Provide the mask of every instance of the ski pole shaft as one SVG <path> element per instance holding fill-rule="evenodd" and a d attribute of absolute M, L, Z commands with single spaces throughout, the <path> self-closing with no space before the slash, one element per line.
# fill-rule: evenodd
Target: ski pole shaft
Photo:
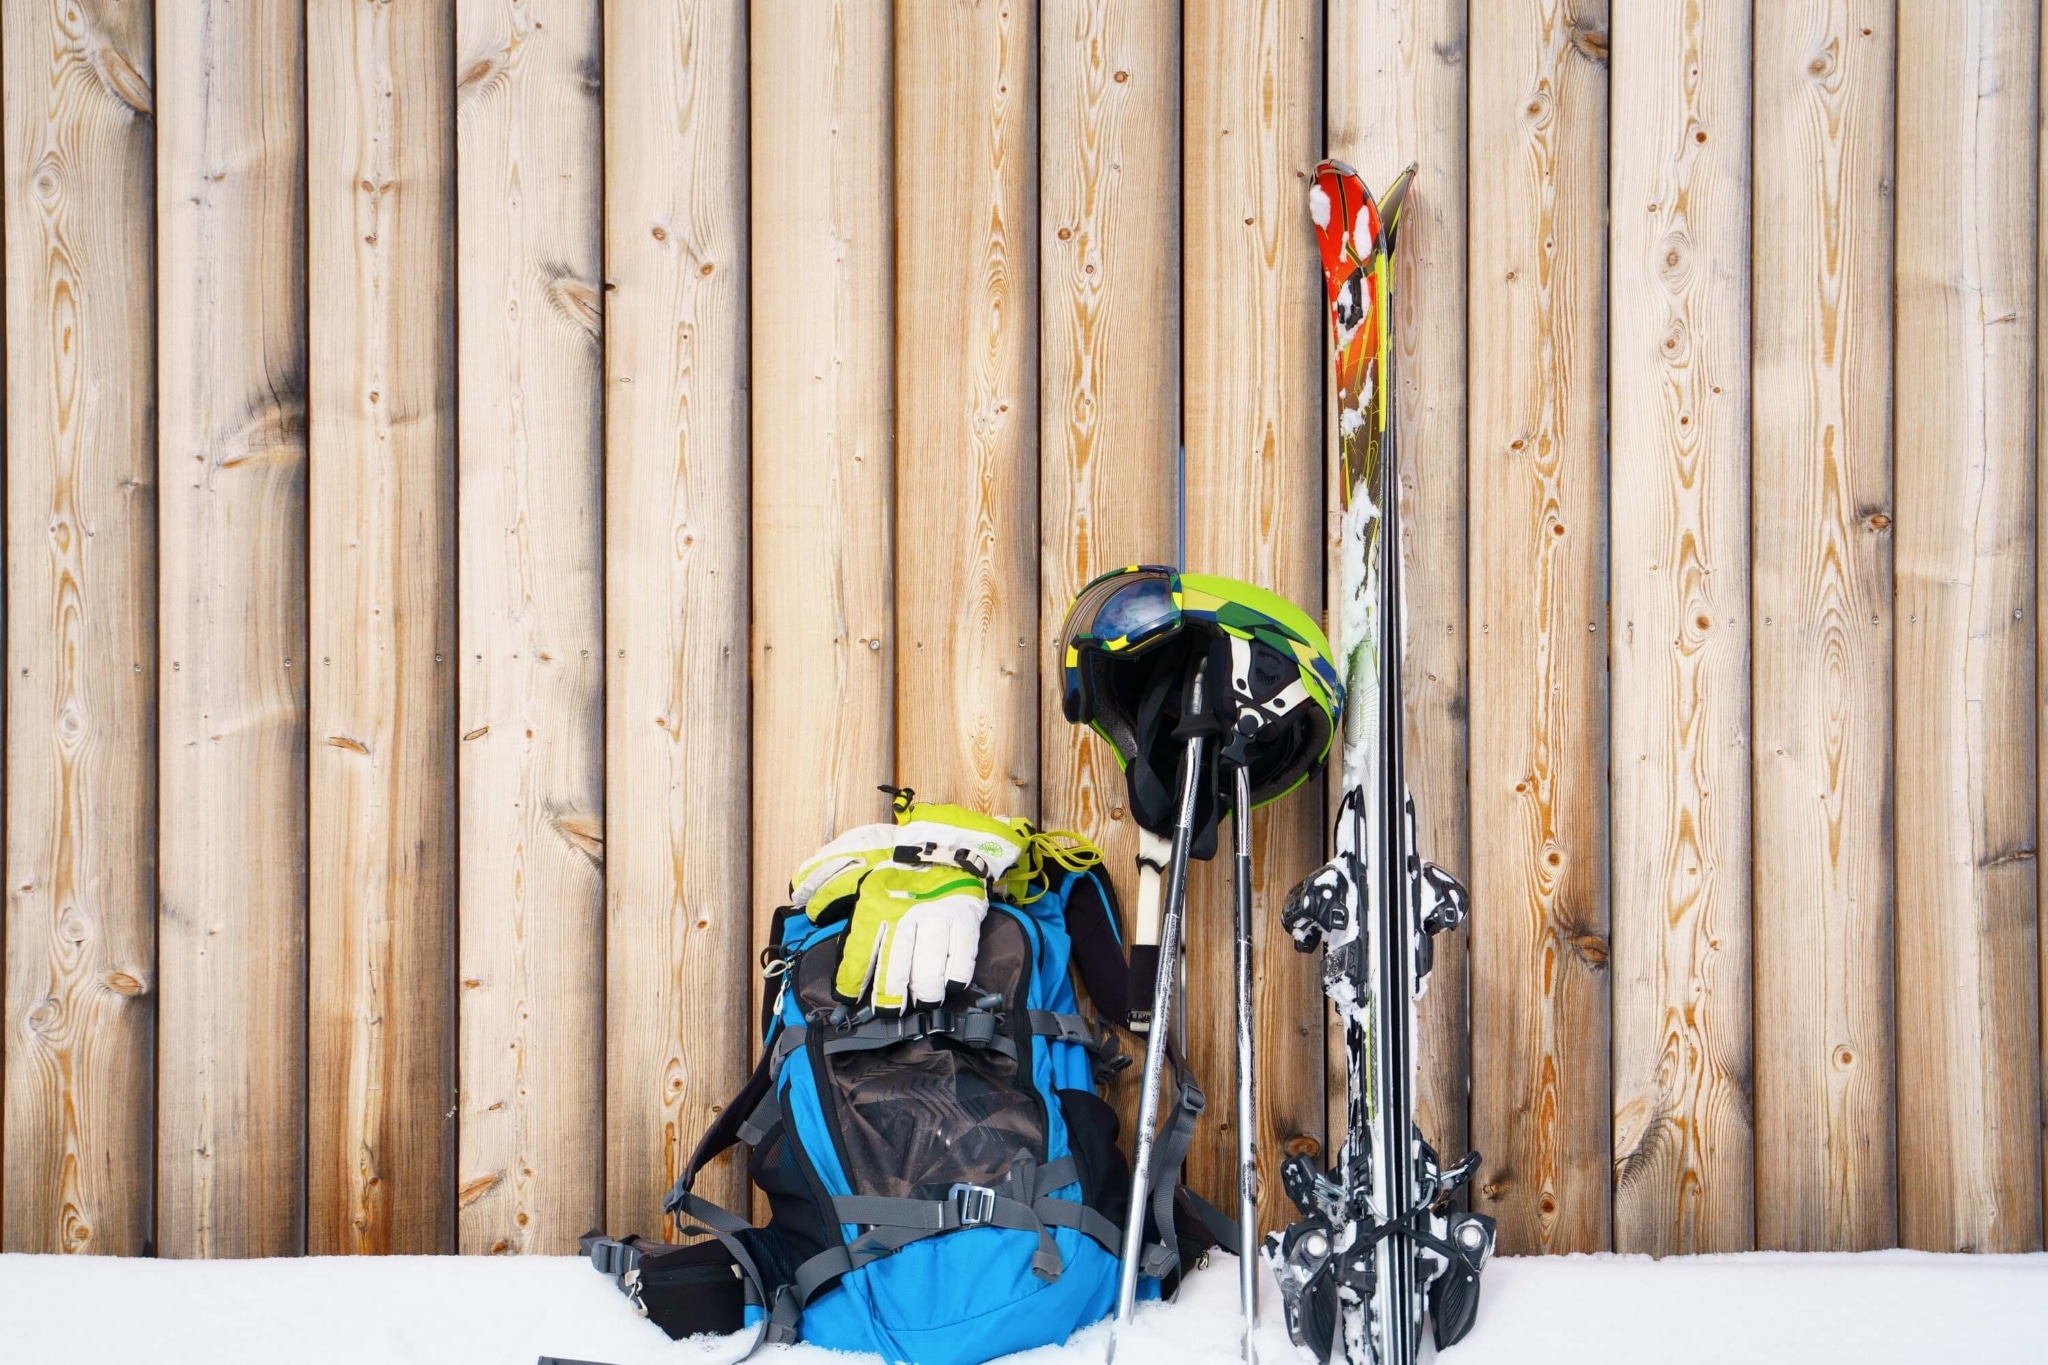
<path fill-rule="evenodd" d="M 1117 1324 L 1128 1323 L 1133 1312 L 1142 1251 L 1159 1102 L 1159 1092 L 1170 1028 L 1176 972 L 1172 969 L 1180 951 L 1190 853 L 1205 740 L 1197 736 L 1186 741 L 1180 763 L 1177 819 L 1161 918 L 1160 967 L 1155 980 L 1133 1155 L 1130 1199 L 1123 1236 L 1117 1309 Z M 1175 1232 L 1170 1225 L 1158 1230 L 1170 1247 Z M 1115 1338 L 1112 1334 L 1110 1350 L 1113 1357 Z"/>
<path fill-rule="evenodd" d="M 1243 1332 L 1242 1355 L 1246 1365 L 1253 1365 L 1253 1335 L 1257 1312 L 1257 1243 L 1255 1126 L 1254 1033 L 1251 902 L 1252 884 L 1251 800 L 1248 770 L 1241 764 L 1234 769 L 1235 783 L 1233 819 L 1235 862 L 1234 908 L 1235 980 L 1236 1106 L 1240 1256 L 1238 1266 Z"/>

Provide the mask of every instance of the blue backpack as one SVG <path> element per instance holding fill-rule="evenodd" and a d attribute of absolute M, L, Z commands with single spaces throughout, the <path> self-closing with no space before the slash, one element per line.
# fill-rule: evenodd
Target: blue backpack
<path fill-rule="evenodd" d="M 584 1252 L 671 1335 L 758 1326 L 757 1343 L 802 1341 L 922 1365 L 969 1365 L 1065 1338 L 1113 1311 L 1130 1180 L 1114 1109 L 1097 1094 L 1097 1081 L 1130 1061 L 1079 1012 L 1070 966 L 1095 1002 L 1112 1002 L 1120 1018 L 1129 990 L 1111 890 L 1099 871 L 1052 868 L 1046 892 L 1023 904 L 993 897 L 983 925 L 974 982 L 951 992 L 944 1006 L 895 1016 L 851 1011 L 832 991 L 847 917 L 778 911 L 766 964 L 762 1059 L 750 1079 L 703 1138 L 663 1205 L 687 1233 L 717 1239 L 685 1247 L 589 1236 Z M 1172 1294 L 1182 1268 L 1218 1244 L 1234 1251 L 1234 1224 L 1179 1185 L 1178 1171 L 1203 1105 L 1203 1093 L 1179 1064 L 1176 1103 L 1155 1147 L 1155 1196 L 1149 1203 L 1140 1296 Z M 748 1171 L 772 1212 L 760 1228 L 692 1193 L 697 1173 L 737 1141 L 753 1149 Z"/>

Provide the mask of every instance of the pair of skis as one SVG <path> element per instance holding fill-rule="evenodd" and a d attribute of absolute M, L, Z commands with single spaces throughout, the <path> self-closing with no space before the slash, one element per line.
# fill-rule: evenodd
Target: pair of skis
<path fill-rule="evenodd" d="M 1404 171 L 1378 203 L 1350 167 L 1327 160 L 1317 170 L 1309 194 L 1330 309 L 1337 487 L 1342 510 L 1336 554 L 1335 641 L 1348 690 L 1341 749 L 1343 795 L 1336 821 L 1334 858 L 1289 894 L 1282 920 L 1300 951 L 1323 950 L 1323 985 L 1344 1030 L 1347 1086 L 1346 1128 L 1335 1167 L 1325 1172 L 1304 1156 L 1283 1162 L 1282 1182 L 1304 1218 L 1266 1239 L 1264 1254 L 1280 1285 L 1290 1336 L 1320 1359 L 1360 1365 L 1410 1365 L 1418 1356 L 1424 1319 L 1432 1319 L 1439 1350 L 1464 1337 L 1477 1311 L 1479 1273 L 1494 1244 L 1493 1219 L 1456 1210 L 1450 1200 L 1477 1168 L 1477 1152 L 1444 1169 L 1414 1123 L 1416 1005 L 1432 963 L 1432 937 L 1463 922 L 1467 894 L 1454 878 L 1418 855 L 1414 805 L 1407 788 L 1402 718 L 1403 595 L 1393 391 L 1391 268 L 1399 218 L 1414 168 Z"/>

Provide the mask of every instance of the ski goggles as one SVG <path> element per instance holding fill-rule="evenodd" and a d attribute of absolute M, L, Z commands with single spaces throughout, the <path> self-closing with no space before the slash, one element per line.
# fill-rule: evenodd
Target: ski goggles
<path fill-rule="evenodd" d="M 1090 646 L 1116 653 L 1136 653 L 1178 631 L 1182 624 L 1181 585 L 1176 570 L 1154 566 L 1127 566 L 1096 578 L 1081 591 L 1067 615 L 1062 650 L 1071 667 L 1079 650 Z"/>
<path fill-rule="evenodd" d="M 1173 569 L 1156 566 L 1131 565 L 1099 576 L 1084 587 L 1068 610 L 1061 641 L 1064 689 L 1063 708 L 1070 722 L 1079 722 L 1082 711 L 1081 654 L 1094 650 L 1127 657 L 1141 653 L 1180 632 L 1183 622 L 1179 574 Z"/>

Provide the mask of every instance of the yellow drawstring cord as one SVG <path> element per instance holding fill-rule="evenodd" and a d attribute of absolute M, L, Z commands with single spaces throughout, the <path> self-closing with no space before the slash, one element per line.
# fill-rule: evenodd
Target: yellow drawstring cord
<path fill-rule="evenodd" d="M 1102 864 L 1105 856 L 1100 848 L 1078 832 L 1067 830 L 1033 831 L 1027 842 L 1024 855 L 1020 862 L 1025 868 L 1018 904 L 1029 904 L 1050 892 L 1050 880 L 1045 874 L 1045 865 L 1050 863 L 1070 872 L 1083 872 Z"/>

